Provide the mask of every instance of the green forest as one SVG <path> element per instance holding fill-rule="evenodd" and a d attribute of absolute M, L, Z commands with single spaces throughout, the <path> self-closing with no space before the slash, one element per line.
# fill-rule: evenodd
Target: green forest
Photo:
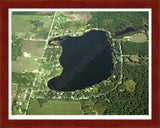
<path fill-rule="evenodd" d="M 146 61 L 141 55 L 142 53 L 144 56 L 148 56 L 148 50 L 146 47 L 146 43 L 139 44 L 137 43 L 137 45 L 131 45 L 131 44 L 127 42 L 123 42 L 122 44 L 126 46 L 122 49 L 125 54 L 140 54 L 140 55 L 139 65 L 134 65 L 128 64 L 124 61 L 123 68 L 123 81 L 121 85 L 116 89 L 112 91 L 111 89 L 112 87 L 111 85 L 117 84 L 115 80 L 112 77 L 108 78 L 112 80 L 112 82 L 106 86 L 103 84 L 99 83 L 100 87 L 98 90 L 99 95 L 98 97 L 92 96 L 87 100 L 81 100 L 82 109 L 84 112 L 84 114 L 89 114 L 92 112 L 96 111 L 101 115 L 148 115 L 148 110 L 149 106 L 148 99 L 148 71 L 148 63 L 146 63 Z M 130 80 L 134 81 L 135 85 L 135 89 L 133 90 L 128 90 L 126 86 L 127 81 L 131 81 Z M 130 51 L 131 47 L 133 49 L 139 48 L 137 47 L 140 46 L 144 48 L 142 51 L 137 52 L 133 50 Z M 113 73 L 119 71 L 121 67 L 117 68 L 119 67 L 115 68 Z M 131 42 L 134 44 L 136 44 L 136 43 Z"/>
<path fill-rule="evenodd" d="M 106 95 L 111 102 L 112 103 L 105 102 L 107 103 L 105 113 L 103 114 L 109 114 L 114 115 L 112 114 L 125 115 L 147 115 L 148 113 L 148 65 L 141 64 L 140 66 L 133 66 L 126 64 L 124 66 L 124 77 L 123 84 L 126 82 L 124 81 L 130 80 L 130 79 L 135 81 L 136 83 L 136 90 L 132 92 L 130 92 L 125 89 L 124 92 L 119 92 L 119 90 L 117 90 L 113 92 Z M 125 88 L 125 85 L 122 85 L 121 86 Z"/>
<path fill-rule="evenodd" d="M 148 69 L 148 64 L 142 56 L 148 56 L 148 44 L 147 42 L 143 43 L 123 42 L 122 45 L 123 54 L 131 55 L 138 54 L 140 58 L 139 63 L 139 65 L 134 65 L 128 64 L 124 62 L 123 69 L 123 76 L 124 74 L 123 80 L 123 84 L 115 91 L 106 95 L 107 97 L 111 102 L 112 103 L 108 103 L 107 101 L 107 109 L 106 109 L 104 114 L 117 114 L 124 115 L 122 114 L 129 115 L 147 115 L 148 113 Z M 125 83 L 129 80 L 134 80 L 136 84 L 136 86 L 134 91 L 128 91 L 126 88 Z M 119 91 L 122 90 L 123 88 L 123 91 Z"/>
<path fill-rule="evenodd" d="M 129 28 L 132 30 L 130 31 L 136 31 L 140 29 L 147 29 L 147 27 L 144 27 L 148 25 L 148 12 L 91 12 L 92 18 L 87 23 L 91 25 L 88 27 L 92 27 L 96 28 L 96 27 L 100 29 L 104 29 L 104 30 L 112 32 L 112 34 L 113 36 L 119 33 L 121 33 L 121 31 L 125 31 L 124 32 L 123 34 L 128 32 L 127 31 L 125 32 L 126 29 Z"/>
<path fill-rule="evenodd" d="M 148 42 L 141 43 L 137 43 L 126 41 L 127 42 L 123 42 L 122 45 L 123 50 L 123 54 L 130 55 L 136 55 L 137 54 L 139 56 L 143 56 L 147 55 L 148 57 Z"/>

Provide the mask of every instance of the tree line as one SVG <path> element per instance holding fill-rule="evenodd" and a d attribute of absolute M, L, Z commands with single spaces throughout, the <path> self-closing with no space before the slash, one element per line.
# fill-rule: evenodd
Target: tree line
<path fill-rule="evenodd" d="M 19 38 L 14 35 L 12 35 L 12 61 L 16 61 L 16 58 L 19 56 L 21 56 L 21 43 L 23 39 L 21 38 Z"/>

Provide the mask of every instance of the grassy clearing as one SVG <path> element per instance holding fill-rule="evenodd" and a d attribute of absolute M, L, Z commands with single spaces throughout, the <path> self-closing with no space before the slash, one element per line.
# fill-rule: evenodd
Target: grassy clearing
<path fill-rule="evenodd" d="M 130 55 L 131 60 L 137 62 L 139 62 L 139 58 L 138 55 Z"/>
<path fill-rule="evenodd" d="M 147 40 L 146 35 L 143 33 L 136 33 L 138 34 L 133 34 L 135 35 L 131 36 L 131 41 L 134 42 L 138 42 L 136 43 L 141 42 L 146 42 Z"/>
<path fill-rule="evenodd" d="M 137 63 L 132 62 L 128 59 L 130 58 L 125 57 L 124 60 L 127 64 L 133 65 L 137 65 Z"/>
<path fill-rule="evenodd" d="M 124 61 L 129 64 L 134 65 L 139 65 L 139 59 L 140 59 L 138 55 L 124 55 Z"/>
<path fill-rule="evenodd" d="M 80 115 L 82 114 L 80 108 L 80 103 L 72 101 L 68 101 L 52 100 L 47 101 L 49 102 L 43 103 L 43 107 L 40 107 L 40 106 L 37 100 L 33 99 L 30 103 L 28 111 L 28 113 L 26 114 L 31 115 Z"/>
<path fill-rule="evenodd" d="M 132 80 L 130 80 L 125 83 L 126 87 L 127 90 L 133 92 L 135 89 L 136 83 Z"/>
<path fill-rule="evenodd" d="M 147 42 L 147 38 L 145 34 L 143 33 L 136 33 L 136 34 L 129 36 L 127 36 L 123 37 L 124 42 L 125 40 L 128 41 L 134 42 L 138 43 Z"/>

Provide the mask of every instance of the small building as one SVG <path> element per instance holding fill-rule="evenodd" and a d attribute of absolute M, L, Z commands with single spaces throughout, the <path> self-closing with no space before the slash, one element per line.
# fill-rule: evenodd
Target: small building
<path fill-rule="evenodd" d="M 92 86 L 90 89 L 91 90 L 93 90 Z"/>
<path fill-rule="evenodd" d="M 71 96 L 72 99 L 75 99 L 73 98 L 75 97 Z"/>
<path fill-rule="evenodd" d="M 22 104 L 22 102 L 19 102 L 20 107 Z"/>
<path fill-rule="evenodd" d="M 24 57 L 29 58 L 31 57 L 31 54 L 29 53 L 25 52 L 23 53 Z"/>
<path fill-rule="evenodd" d="M 19 112 L 21 113 L 22 112 L 20 107 Z"/>
<path fill-rule="evenodd" d="M 49 16 L 47 15 L 45 15 L 45 18 L 49 18 Z"/>
<path fill-rule="evenodd" d="M 126 40 L 126 41 L 130 41 L 131 37 L 130 36 L 126 36 L 122 38 Z"/>

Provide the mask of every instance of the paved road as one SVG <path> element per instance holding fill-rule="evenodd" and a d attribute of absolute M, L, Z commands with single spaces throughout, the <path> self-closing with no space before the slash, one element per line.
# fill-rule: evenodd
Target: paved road
<path fill-rule="evenodd" d="M 118 84 L 122 84 L 123 74 L 123 59 L 122 48 L 121 47 L 122 43 L 120 41 L 119 43 L 121 56 L 121 74 L 120 83 Z"/>
<path fill-rule="evenodd" d="M 38 41 L 46 41 L 46 42 L 42 55 L 41 59 L 42 58 L 43 58 L 45 51 L 46 47 L 47 49 L 48 42 L 50 37 L 49 36 L 52 30 L 53 24 L 55 20 L 55 17 L 57 12 L 56 12 L 52 21 L 52 23 L 50 27 L 50 28 L 47 39 L 45 40 L 37 40 L 33 39 L 31 40 Z M 28 100 L 27 105 L 25 110 L 26 110 L 24 114 L 25 116 L 26 114 L 27 109 L 28 110 L 30 100 L 33 93 L 33 91 L 32 89 Z M 33 83 L 33 86 L 35 86 L 35 83 L 37 79 L 36 76 Z M 39 67 L 41 64 L 42 63 L 39 63 Z M 40 75 L 41 75 L 41 74 L 40 73 Z"/>

